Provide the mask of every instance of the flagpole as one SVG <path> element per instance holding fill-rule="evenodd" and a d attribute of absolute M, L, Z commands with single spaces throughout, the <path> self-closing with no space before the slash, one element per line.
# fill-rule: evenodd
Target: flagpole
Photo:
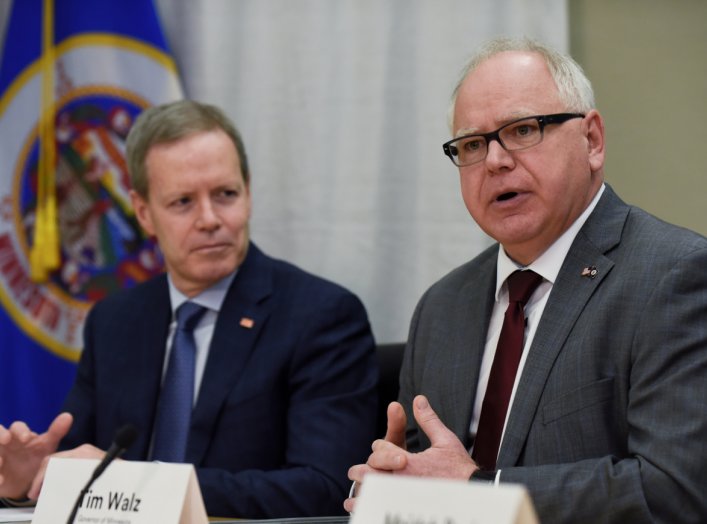
<path fill-rule="evenodd" d="M 55 62 L 54 27 L 54 0 L 43 0 L 42 63 L 42 78 L 41 111 L 39 122 L 39 146 L 38 191 L 36 211 L 34 241 L 30 255 L 31 277 L 36 283 L 46 281 L 49 272 L 58 268 L 60 263 L 58 235 L 56 192 L 56 153 L 55 130 L 54 72 Z"/>

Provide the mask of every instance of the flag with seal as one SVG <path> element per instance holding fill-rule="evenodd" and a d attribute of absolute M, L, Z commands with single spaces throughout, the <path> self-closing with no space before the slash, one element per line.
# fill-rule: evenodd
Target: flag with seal
<path fill-rule="evenodd" d="M 162 258 L 154 242 L 142 233 L 129 205 L 129 180 L 124 157 L 124 141 L 134 119 L 144 108 L 183 97 L 175 64 L 169 53 L 152 0 L 14 0 L 8 19 L 0 65 L 0 424 L 24 419 L 35 431 L 43 431 L 58 412 L 72 382 L 82 346 L 82 326 L 91 304 L 112 292 L 139 283 L 162 271 Z"/>

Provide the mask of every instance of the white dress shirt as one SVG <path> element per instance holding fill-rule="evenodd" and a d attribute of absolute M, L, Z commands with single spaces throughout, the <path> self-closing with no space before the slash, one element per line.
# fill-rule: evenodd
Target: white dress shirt
<path fill-rule="evenodd" d="M 470 428 L 472 441 L 476 434 L 483 401 L 505 314 L 509 302 L 506 280 L 510 274 L 519 269 L 531 269 L 545 279 L 533 293 L 524 309 L 527 320 L 523 351 L 515 379 L 501 439 L 503 438 L 517 388 L 536 330 L 555 281 L 568 252 L 577 234 L 595 207 L 605 188 L 603 184 L 587 208 L 575 221 L 544 253 L 528 266 L 524 267 L 517 264 L 506 254 L 504 249 L 499 249 L 497 261 L 497 276 L 495 302 L 491 317 L 482 360 Z M 496 481 L 500 478 L 497 474 Z"/>
<path fill-rule="evenodd" d="M 189 300 L 207 309 L 206 313 L 202 316 L 193 333 L 196 349 L 194 392 L 193 402 L 195 406 L 209 352 L 210 344 L 220 309 L 229 288 L 235 276 L 235 271 L 194 297 L 190 299 L 177 289 L 168 274 L 169 289 L 172 312 L 172 320 L 169 327 L 165 357 L 163 365 L 163 380 L 167 370 L 173 337 L 177 327 L 176 310 L 185 302 Z"/>

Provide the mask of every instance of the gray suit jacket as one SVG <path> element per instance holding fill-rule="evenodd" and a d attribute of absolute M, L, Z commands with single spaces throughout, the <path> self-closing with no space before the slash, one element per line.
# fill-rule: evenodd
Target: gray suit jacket
<path fill-rule="evenodd" d="M 707 522 L 707 238 L 665 223 L 621 201 L 609 186 L 576 238 L 564 262 L 541 319 L 520 380 L 497 461 L 502 481 L 521 483 L 528 488 L 542 522 Z M 478 377 L 494 297 L 497 245 L 445 276 L 423 295 L 413 316 L 401 377 L 400 399 L 409 415 L 413 396 L 425 393 L 443 422 L 469 447 L 468 432 Z M 415 452 L 429 447 L 429 441 L 408 416 L 408 449 Z M 581 276 L 583 267 L 596 266 L 596 278 Z"/>

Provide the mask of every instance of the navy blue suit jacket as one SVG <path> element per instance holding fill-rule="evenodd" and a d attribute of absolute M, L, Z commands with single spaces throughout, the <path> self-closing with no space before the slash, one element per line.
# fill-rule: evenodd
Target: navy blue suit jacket
<path fill-rule="evenodd" d="M 198 399 L 193 412 L 186 459 L 195 465 L 208 514 L 214 516 L 261 518 L 339 514 L 348 489 L 347 470 L 350 465 L 365 461 L 374 435 L 377 373 L 372 335 L 364 307 L 354 295 L 339 286 L 267 256 L 252 244 L 230 287 L 217 320 Z M 139 437 L 123 458 L 147 460 L 159 392 L 171 312 L 167 280 L 165 275 L 98 302 L 88 316 L 84 333 L 85 344 L 74 385 L 67 398 L 64 408 L 75 416 L 75 423 L 60 447 L 69 448 L 88 442 L 107 450 L 117 429 L 130 421 L 140 429 Z M 239 325 L 242 318 L 253 319 L 252 328 Z"/>

